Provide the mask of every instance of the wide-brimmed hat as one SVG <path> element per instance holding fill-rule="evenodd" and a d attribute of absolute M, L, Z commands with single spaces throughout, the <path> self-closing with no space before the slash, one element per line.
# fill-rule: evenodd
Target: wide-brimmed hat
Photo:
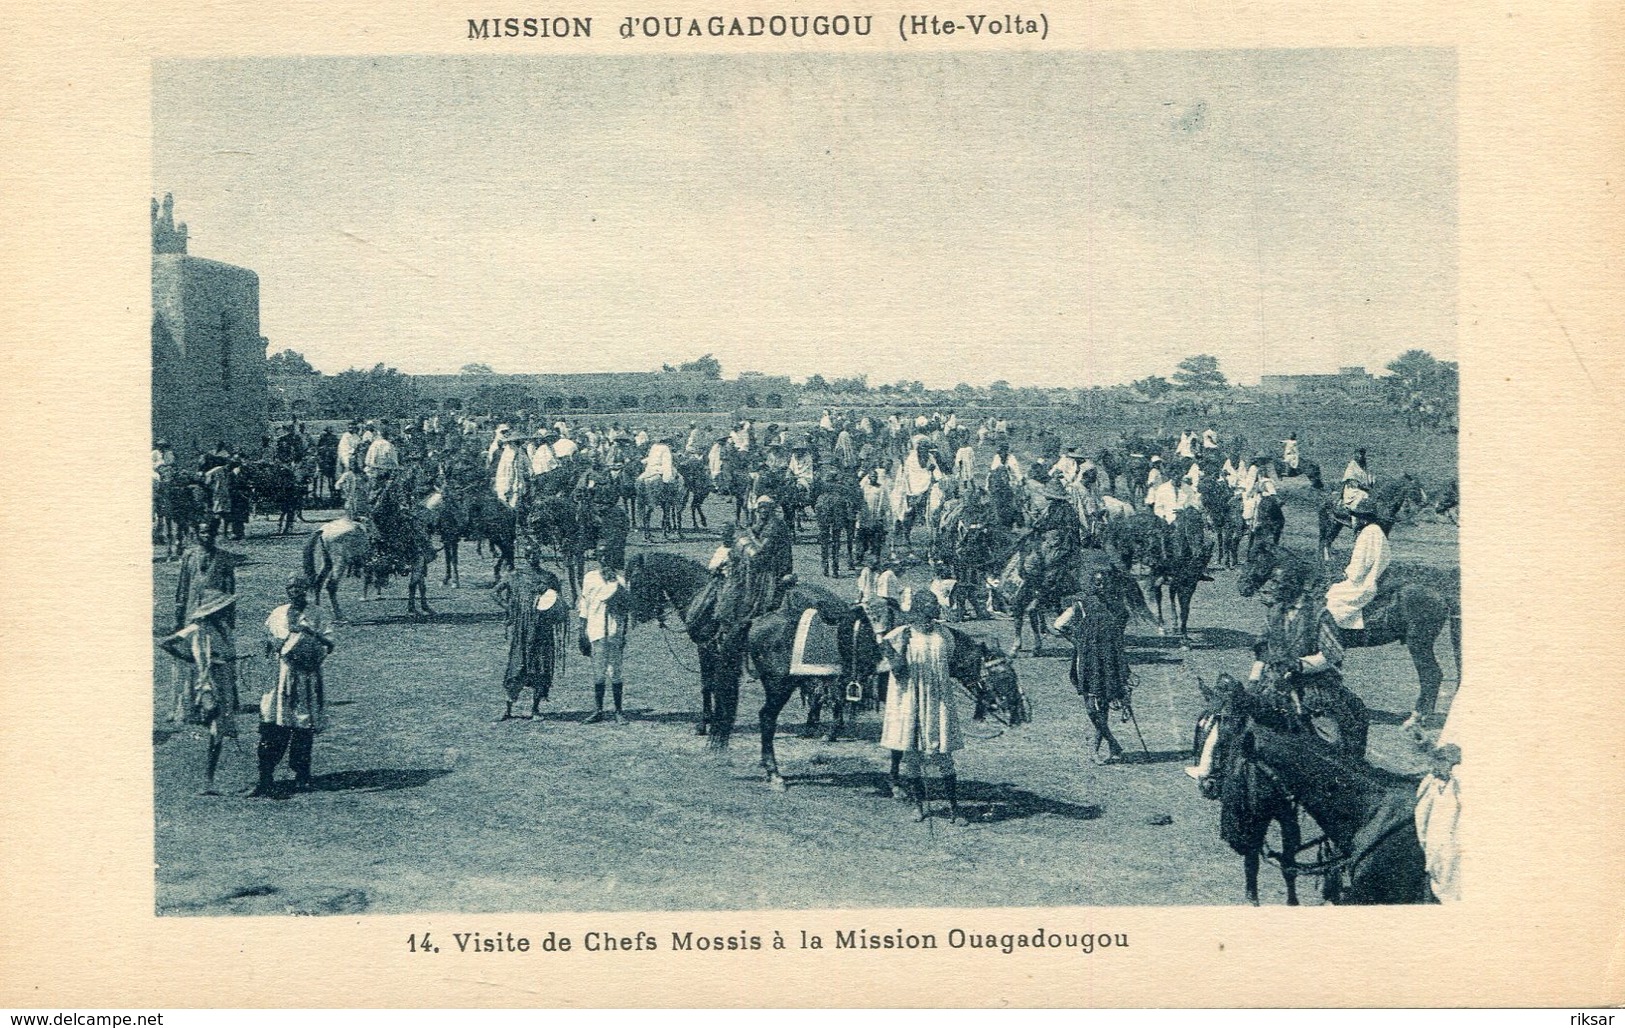
<path fill-rule="evenodd" d="M 770 495 L 764 495 L 758 497 L 754 506 L 761 507 L 777 505 L 774 497 Z"/>
<path fill-rule="evenodd" d="M 1081 456 L 1081 448 L 1076 445 L 1069 445 L 1064 448 L 1062 452 L 1062 456 Z"/>
<path fill-rule="evenodd" d="M 193 610 L 188 615 L 188 622 L 197 622 L 228 608 L 235 604 L 237 599 L 235 594 L 210 589 L 204 591 Z"/>

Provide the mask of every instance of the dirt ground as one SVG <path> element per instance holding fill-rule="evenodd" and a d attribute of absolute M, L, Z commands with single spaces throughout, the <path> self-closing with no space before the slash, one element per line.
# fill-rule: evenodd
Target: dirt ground
<path fill-rule="evenodd" d="M 361 602 L 353 582 L 343 586 L 348 617 L 327 672 L 330 724 L 316 739 L 314 792 L 259 800 L 233 795 L 253 784 L 258 695 L 273 670 L 263 658 L 251 660 L 237 745 L 227 744 L 217 797 L 200 797 L 204 744 L 197 729 L 169 724 L 173 661 L 154 649 L 154 764 L 158 911 L 164 914 L 565 911 L 940 906 L 1224 904 L 1243 902 L 1241 862 L 1217 837 L 1218 804 L 1202 799 L 1184 772 L 1199 702 L 1195 675 L 1245 674 L 1263 608 L 1236 595 L 1234 572 L 1221 571 L 1196 594 L 1190 649 L 1137 625 L 1129 637 L 1142 750 L 1131 725 L 1117 729 L 1135 756 L 1122 766 L 1096 767 L 1087 757 L 1084 706 L 1067 681 L 1063 640 L 1049 639 L 1051 656 L 1017 661 L 1036 719 L 1017 729 L 967 720 L 968 746 L 957 758 L 969 826 L 953 827 L 941 815 L 917 823 L 912 805 L 884 798 L 878 714 L 863 715 L 856 739 L 830 743 L 798 737 L 805 709 L 792 699 L 776 744 L 789 791 L 770 792 L 757 769 L 759 684 L 746 680 L 733 748 L 716 756 L 693 731 L 699 700 L 693 646 L 650 625 L 635 630 L 626 658 L 629 725 L 582 723 L 592 705 L 589 667 L 574 654 L 540 721 L 494 722 L 502 707 L 503 625 L 489 594 L 490 568 L 469 543 L 462 550 L 463 588 L 442 587 L 438 562 L 430 580 L 436 618 L 408 620 L 400 579 L 383 600 Z M 1373 709 L 1372 760 L 1397 771 L 1418 769 L 1417 754 L 1396 727 L 1411 707 L 1417 680 L 1405 650 L 1396 646 L 1347 652 L 1347 679 Z M 304 534 L 275 539 L 261 517 L 246 542 L 228 544 L 250 562 L 239 571 L 239 650 L 258 649 L 259 627 L 298 561 Z M 1455 527 L 1431 522 L 1402 526 L 1393 537 L 1397 557 L 1442 565 L 1457 562 Z M 168 630 L 176 566 L 154 562 L 154 633 Z M 1312 548 L 1313 498 L 1294 494 L 1288 505 L 1288 544 Z M 1437 647 L 1447 675 L 1439 709 L 1446 710 L 1458 681 L 1448 636 Z M 803 541 L 795 550 L 798 574 L 818 580 L 816 546 Z M 1013 630 L 1007 620 L 962 626 L 1008 646 Z M 1280 875 L 1266 867 L 1260 878 L 1264 903 L 1284 901 Z M 659 546 L 702 557 L 715 544 L 693 539 Z M 832 585 L 851 595 L 850 576 Z"/>

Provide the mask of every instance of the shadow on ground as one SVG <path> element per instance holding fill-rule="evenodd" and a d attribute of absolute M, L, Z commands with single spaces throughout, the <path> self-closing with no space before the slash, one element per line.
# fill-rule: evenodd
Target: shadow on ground
<path fill-rule="evenodd" d="M 966 815 L 976 822 L 989 823 L 1026 819 L 1041 815 L 1050 815 L 1068 820 L 1083 821 L 1098 819 L 1105 809 L 1097 804 L 1078 804 L 1040 795 L 1005 783 L 991 783 L 962 779 L 959 783 L 959 803 Z M 836 772 L 786 776 L 786 784 L 793 789 L 800 786 L 842 789 L 886 796 L 888 776 L 879 770 L 859 772 Z M 927 779 L 927 786 L 932 804 L 944 803 L 939 784 L 935 779 Z"/>

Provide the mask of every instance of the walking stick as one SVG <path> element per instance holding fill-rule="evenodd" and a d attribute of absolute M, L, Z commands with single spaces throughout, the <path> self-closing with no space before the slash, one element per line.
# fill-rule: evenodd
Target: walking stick
<path fill-rule="evenodd" d="M 1138 738 L 1143 751 L 1149 759 L 1150 755 L 1149 751 L 1137 722 L 1131 703 L 1126 698 L 1123 707 L 1124 711 L 1127 718 L 1135 729 Z"/>

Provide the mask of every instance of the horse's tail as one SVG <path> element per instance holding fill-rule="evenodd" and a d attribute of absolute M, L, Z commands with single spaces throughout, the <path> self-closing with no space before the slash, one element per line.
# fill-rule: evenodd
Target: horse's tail
<path fill-rule="evenodd" d="M 1152 624 L 1155 619 L 1138 584 L 1131 575 L 1123 571 L 1117 571 L 1116 575 L 1119 594 L 1122 596 L 1130 618 L 1145 624 Z"/>
<path fill-rule="evenodd" d="M 302 568 L 304 576 L 315 586 L 318 575 L 315 562 L 315 555 L 318 548 L 322 547 L 324 562 L 324 569 L 329 560 L 322 542 L 322 534 L 320 529 L 312 532 L 303 549 Z"/>

